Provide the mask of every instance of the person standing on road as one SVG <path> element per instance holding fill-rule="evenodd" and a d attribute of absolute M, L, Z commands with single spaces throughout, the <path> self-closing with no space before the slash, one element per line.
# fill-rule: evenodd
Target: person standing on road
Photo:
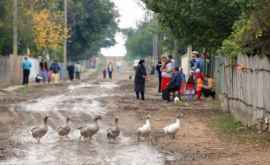
<path fill-rule="evenodd" d="M 21 66 L 23 71 L 23 80 L 22 84 L 24 85 L 28 85 L 29 81 L 30 72 L 32 67 L 32 63 L 31 62 L 28 58 L 29 57 L 24 57 L 24 61 L 23 59 Z"/>
<path fill-rule="evenodd" d="M 162 66 L 161 68 L 162 76 L 161 85 L 162 97 L 165 101 L 166 97 L 166 93 L 164 93 L 165 90 L 168 86 L 171 80 L 173 71 L 172 64 L 170 60 L 165 56 L 161 57 Z"/>
<path fill-rule="evenodd" d="M 203 85 L 204 77 L 201 71 L 199 70 L 201 69 L 196 69 L 195 78 L 196 76 L 196 90 L 197 100 L 201 100 Z"/>
<path fill-rule="evenodd" d="M 47 60 L 46 62 L 43 58 L 40 62 L 40 75 L 42 78 L 43 83 L 45 83 L 49 81 L 49 78 L 48 71 L 49 73 L 48 68 Z"/>
<path fill-rule="evenodd" d="M 107 70 L 108 70 L 109 78 L 112 79 L 113 67 L 113 65 L 111 61 L 108 65 Z"/>
<path fill-rule="evenodd" d="M 105 67 L 102 72 L 103 72 L 103 79 L 106 79 L 107 77 L 107 69 Z"/>
<path fill-rule="evenodd" d="M 50 69 L 52 72 L 51 79 L 52 77 L 52 82 L 54 83 L 58 83 L 60 79 L 60 70 L 61 70 L 60 66 L 57 61 L 58 60 L 53 60 L 55 61 L 51 64 Z"/>
<path fill-rule="evenodd" d="M 81 66 L 79 62 L 78 61 L 75 65 L 75 75 L 77 80 L 80 80 Z"/>
<path fill-rule="evenodd" d="M 161 83 L 162 77 L 161 66 L 162 68 L 161 58 L 158 62 L 158 64 L 156 66 L 156 70 L 158 74 L 159 86 L 158 91 L 160 94 L 161 90 Z"/>
<path fill-rule="evenodd" d="M 70 81 L 73 81 L 74 79 L 74 71 L 75 69 L 73 64 L 71 63 L 70 63 L 67 68 L 68 73 Z"/>
<path fill-rule="evenodd" d="M 141 95 L 141 99 L 143 100 L 146 98 L 144 97 L 145 91 L 145 81 L 147 78 L 147 74 L 146 69 L 144 65 L 144 61 L 145 62 L 142 58 L 139 62 L 139 63 L 136 68 L 135 79 L 135 86 L 136 98 L 139 99 L 140 99 L 140 95 Z"/>

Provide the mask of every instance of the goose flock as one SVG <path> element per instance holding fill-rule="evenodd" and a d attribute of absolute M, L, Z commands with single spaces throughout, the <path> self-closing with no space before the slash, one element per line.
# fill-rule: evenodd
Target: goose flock
<path fill-rule="evenodd" d="M 80 132 L 80 140 L 91 140 L 93 136 L 97 134 L 100 129 L 99 122 L 102 118 L 101 116 L 96 116 L 91 124 L 77 128 Z M 149 115 L 148 114 L 145 118 L 145 122 L 141 127 L 137 128 L 136 132 L 137 136 L 137 141 L 140 142 L 141 138 L 146 139 L 150 141 L 151 139 L 152 128 L 151 125 L 151 120 L 150 122 L 151 116 Z M 176 118 L 176 121 L 168 125 L 160 130 L 160 132 L 166 136 L 170 137 L 171 139 L 175 139 L 177 133 L 180 128 L 180 120 L 183 116 L 183 114 L 178 114 Z M 37 127 L 31 129 L 31 133 L 33 138 L 36 139 L 37 143 L 40 143 L 41 138 L 45 136 L 47 134 L 48 130 L 48 126 L 47 121 L 48 123 L 49 116 L 45 116 L 44 120 L 42 121 L 44 122 L 43 126 Z M 121 131 L 119 125 L 119 119 L 117 116 L 114 121 L 114 125 L 112 128 L 108 128 L 107 131 L 107 138 L 109 142 L 117 140 L 119 136 Z M 65 125 L 62 126 L 57 129 L 57 134 L 58 132 L 59 137 L 68 137 L 68 136 L 71 131 L 70 121 L 71 121 L 69 117 L 68 118 L 67 116 Z"/>

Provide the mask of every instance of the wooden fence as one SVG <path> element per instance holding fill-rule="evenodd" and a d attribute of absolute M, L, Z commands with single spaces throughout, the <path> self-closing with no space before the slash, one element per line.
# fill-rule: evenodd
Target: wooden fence
<path fill-rule="evenodd" d="M 239 120 L 247 125 L 252 125 L 257 123 L 258 119 L 268 121 L 270 120 L 270 61 L 266 58 L 261 58 L 257 56 L 253 57 L 243 56 L 239 56 L 236 64 L 232 64 L 228 59 L 220 57 L 216 58 L 215 76 L 217 80 L 217 90 L 220 94 L 223 105 L 223 109 L 232 113 Z"/>

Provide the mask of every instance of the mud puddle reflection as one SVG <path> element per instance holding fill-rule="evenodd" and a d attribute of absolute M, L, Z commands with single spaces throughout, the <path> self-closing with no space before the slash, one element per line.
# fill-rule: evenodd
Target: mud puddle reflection
<path fill-rule="evenodd" d="M 137 144 L 132 137 L 126 137 L 123 132 L 118 141 L 113 144 L 107 142 L 106 135 L 106 130 L 109 126 L 108 121 L 101 121 L 100 125 L 101 129 L 95 137 L 90 141 L 79 141 L 79 130 L 75 129 L 79 126 L 88 124 L 92 122 L 92 118 L 96 115 L 100 115 L 104 116 L 106 114 L 106 110 L 98 100 L 104 97 L 109 96 L 110 90 L 118 85 L 111 83 L 104 83 L 102 84 L 80 84 L 76 86 L 69 86 L 69 92 L 62 95 L 43 98 L 19 105 L 16 110 L 22 113 L 26 113 L 25 118 L 31 118 L 24 122 L 21 127 L 15 130 L 11 139 L 14 142 L 15 146 L 12 150 L 13 156 L 4 161 L 0 162 L 1 165 L 85 165 L 163 165 L 165 162 L 164 155 L 160 153 L 153 147 L 143 143 Z M 53 117 L 49 122 L 49 130 L 46 136 L 42 139 L 41 144 L 36 144 L 30 133 L 30 129 L 38 124 L 41 124 L 40 119 L 44 114 L 48 114 Z M 72 116 L 72 131 L 68 139 L 59 139 L 59 138 L 55 130 L 62 125 L 66 116 Z"/>

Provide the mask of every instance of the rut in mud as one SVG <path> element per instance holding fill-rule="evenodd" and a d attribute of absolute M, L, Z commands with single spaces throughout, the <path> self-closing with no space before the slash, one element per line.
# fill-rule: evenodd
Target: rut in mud
<path fill-rule="evenodd" d="M 112 125 L 113 118 L 106 115 L 110 112 L 106 105 L 106 100 L 112 97 L 116 97 L 120 94 L 113 93 L 113 88 L 118 86 L 111 82 L 103 82 L 101 83 L 84 83 L 69 86 L 67 91 L 60 95 L 56 95 L 39 98 L 18 104 L 14 108 L 13 113 L 21 122 L 9 128 L 9 143 L 13 146 L 8 149 L 9 154 L 0 164 L 7 165 L 13 164 L 20 165 L 31 165 L 54 164 L 73 165 L 78 164 L 101 165 L 113 164 L 122 165 L 158 165 L 164 164 L 165 160 L 164 155 L 158 152 L 158 150 L 152 146 L 145 143 L 138 144 L 133 134 L 134 130 L 122 129 L 128 132 L 122 131 L 119 139 L 114 143 L 108 143 L 106 136 L 106 129 Z M 96 115 L 100 115 L 104 117 L 100 124 L 101 129 L 91 142 L 79 140 L 80 134 L 77 128 L 91 122 Z M 41 144 L 36 144 L 35 140 L 31 137 L 30 131 L 33 126 L 37 126 L 42 124 L 42 118 L 46 115 L 51 116 L 48 122 L 49 126 L 49 130 L 46 136 L 41 140 Z M 55 131 L 58 127 L 63 125 L 67 116 L 71 117 L 72 129 L 69 139 L 60 139 Z"/>

